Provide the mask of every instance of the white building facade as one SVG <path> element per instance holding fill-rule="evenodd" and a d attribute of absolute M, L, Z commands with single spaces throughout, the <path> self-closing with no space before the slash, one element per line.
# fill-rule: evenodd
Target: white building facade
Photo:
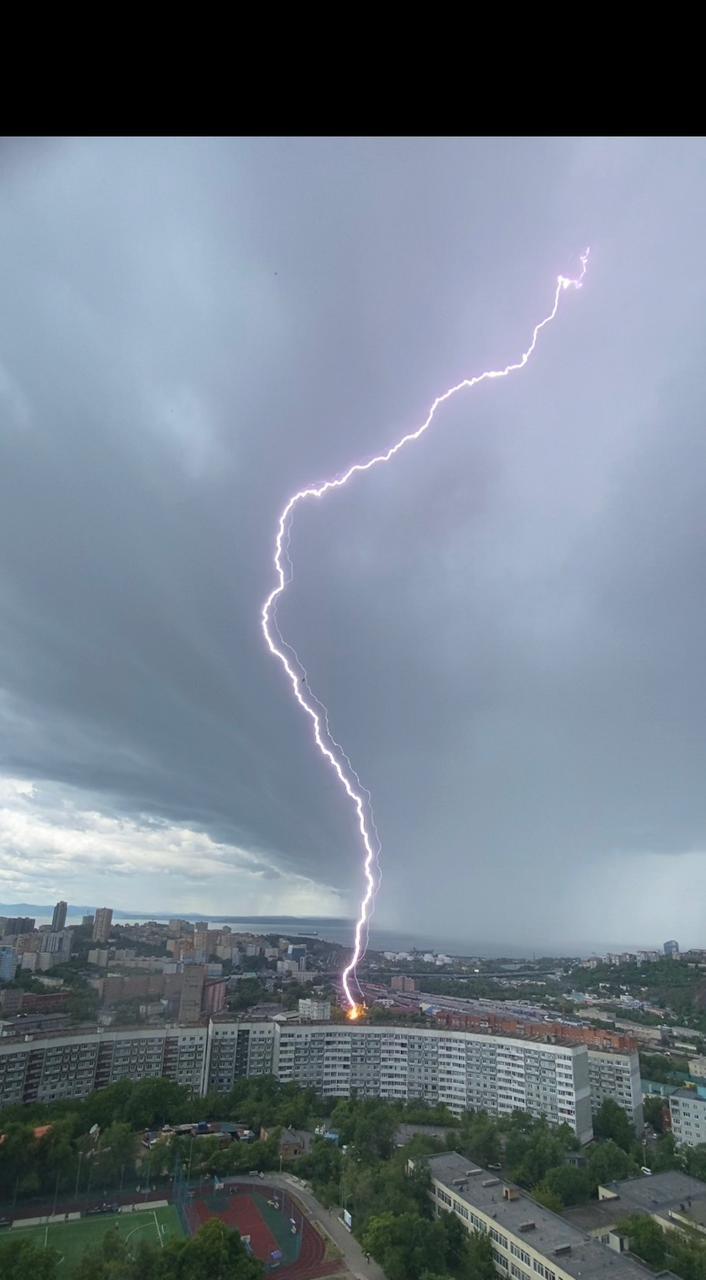
<path fill-rule="evenodd" d="M 638 1053 L 599 1050 L 588 1048 L 588 1065 L 592 1110 L 594 1117 L 606 1097 L 612 1098 L 625 1110 L 632 1122 L 638 1135 L 642 1133 L 643 1119 L 642 1091 Z"/>
<path fill-rule="evenodd" d="M 364 1097 L 444 1103 L 457 1116 L 465 1110 L 483 1110 L 493 1115 L 507 1115 L 518 1109 L 556 1124 L 567 1123 L 583 1144 L 592 1138 L 592 1116 L 605 1096 L 614 1098 L 636 1122 L 641 1115 L 637 1055 L 593 1051 L 584 1046 L 549 1043 L 449 1029 L 259 1020 L 218 1020 L 202 1026 L 124 1028 L 113 1030 L 48 1034 L 0 1040 L 0 1104 L 84 1096 L 117 1080 L 165 1076 L 199 1093 L 228 1092 L 239 1077 L 273 1075 L 283 1082 L 294 1082 L 329 1098 Z"/>

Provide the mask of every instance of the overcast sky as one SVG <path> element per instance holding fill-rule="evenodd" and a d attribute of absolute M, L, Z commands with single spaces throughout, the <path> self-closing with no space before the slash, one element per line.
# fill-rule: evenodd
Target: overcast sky
<path fill-rule="evenodd" d="M 333 474 L 420 425 L 434 396 L 463 377 L 516 360 L 551 304 L 557 273 L 572 274 L 589 243 L 592 264 L 582 292 L 568 294 L 524 372 L 461 395 L 440 411 L 432 430 L 394 462 L 298 514 L 291 542 L 297 573 L 279 617 L 330 710 L 332 728 L 373 794 L 385 865 L 376 918 L 387 927 L 518 945 L 706 943 L 706 273 L 706 143 L 698 140 L 255 140 L 3 142 L 0 163 L 0 900 L 92 902 L 139 910 L 347 914 L 355 907 L 361 878 L 352 812 L 311 743 L 308 728 L 259 632 L 259 607 L 272 585 L 272 541 L 278 512 L 293 489 Z"/>

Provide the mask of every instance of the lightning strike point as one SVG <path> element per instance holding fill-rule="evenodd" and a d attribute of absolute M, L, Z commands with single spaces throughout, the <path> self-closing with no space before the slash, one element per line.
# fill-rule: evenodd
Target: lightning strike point
<path fill-rule="evenodd" d="M 571 288 L 580 290 L 587 271 L 590 251 L 588 247 L 579 258 L 581 269 L 576 278 L 558 276 L 552 309 L 547 316 L 534 327 L 528 348 L 518 360 L 498 370 L 486 370 L 449 388 L 435 399 L 422 425 L 405 435 L 385 451 L 362 462 L 355 462 L 343 473 L 319 484 L 302 489 L 291 496 L 280 514 L 276 532 L 273 559 L 276 583 L 262 607 L 261 626 L 268 649 L 280 662 L 290 682 L 294 696 L 310 721 L 315 744 L 332 769 L 354 809 L 363 853 L 364 891 L 355 928 L 353 953 L 340 978 L 349 1008 L 347 1016 L 352 1022 L 364 1015 L 365 1007 L 351 993 L 351 980 L 358 985 L 356 972 L 367 945 L 367 934 L 376 891 L 380 881 L 380 848 L 369 793 L 363 786 L 349 759 L 330 731 L 327 709 L 311 690 L 306 673 L 295 651 L 282 637 L 277 620 L 277 605 L 293 575 L 290 547 L 291 525 L 295 506 L 307 499 L 320 499 L 330 491 L 344 486 L 356 475 L 388 462 L 405 446 L 418 440 L 430 427 L 439 407 L 462 390 L 471 389 L 482 382 L 505 377 L 524 368 L 534 351 L 541 331 L 555 319 L 562 294 Z"/>

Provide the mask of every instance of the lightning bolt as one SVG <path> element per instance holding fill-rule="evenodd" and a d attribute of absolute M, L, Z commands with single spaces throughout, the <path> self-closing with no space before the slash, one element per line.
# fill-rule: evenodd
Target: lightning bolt
<path fill-rule="evenodd" d="M 320 499 L 333 490 L 343 487 L 355 476 L 389 461 L 407 445 L 419 440 L 430 427 L 439 407 L 463 390 L 469 390 L 482 382 L 505 377 L 524 368 L 534 352 L 540 334 L 556 317 L 562 295 L 568 289 L 581 289 L 588 265 L 589 248 L 580 257 L 580 273 L 574 278 L 558 276 L 551 312 L 533 328 L 530 344 L 519 360 L 498 370 L 488 370 L 452 386 L 434 400 L 423 423 L 415 430 L 406 434 L 384 452 L 352 465 L 340 475 L 298 491 L 289 498 L 280 515 L 275 539 L 273 560 L 276 584 L 262 606 L 261 623 L 266 643 L 271 653 L 279 659 L 290 681 L 295 698 L 310 720 L 315 743 L 335 774 L 353 806 L 362 843 L 364 890 L 355 927 L 353 954 L 341 976 L 342 984 L 349 1007 L 348 1017 L 355 1020 L 363 1012 L 362 993 L 356 977 L 357 967 L 365 951 L 370 918 L 377 886 L 380 879 L 380 842 L 375 823 L 370 794 L 363 786 L 347 755 L 331 734 L 327 709 L 310 689 L 307 673 L 295 650 L 282 636 L 277 619 L 278 601 L 294 578 L 290 551 L 292 518 L 297 505 L 309 499 Z M 362 1000 L 355 1000 L 350 983 L 355 982 Z"/>

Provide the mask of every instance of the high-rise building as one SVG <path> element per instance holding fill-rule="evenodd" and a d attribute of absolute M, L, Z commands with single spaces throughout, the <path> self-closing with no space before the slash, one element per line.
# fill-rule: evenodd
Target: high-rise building
<path fill-rule="evenodd" d="M 211 981 L 206 981 L 202 992 L 202 1011 L 212 1016 L 225 1009 L 227 1002 L 227 984 L 225 979 L 218 978 Z"/>
<path fill-rule="evenodd" d="M 665 956 L 674 958 L 679 955 L 679 943 L 675 940 L 670 940 L 665 942 L 663 948 Z"/>
<path fill-rule="evenodd" d="M 206 973 L 206 968 L 202 965 L 193 964 L 184 966 L 182 987 L 178 1015 L 179 1023 L 191 1023 L 198 1022 L 201 1016 L 203 992 Z"/>
<path fill-rule="evenodd" d="M 583 1143 L 592 1137 L 591 1104 L 599 1101 L 590 1082 L 589 1051 L 584 1044 L 567 1045 L 523 1040 L 508 1036 L 413 1027 L 279 1022 L 273 1019 L 241 1020 L 222 1014 L 205 1026 L 202 1016 L 204 970 L 197 965 L 185 968 L 180 1017 L 189 1027 L 77 1031 L 60 1038 L 0 1038 L 0 1105 L 83 1096 L 120 1078 L 138 1079 L 162 1075 L 188 1085 L 196 1092 L 228 1092 L 239 1077 L 273 1075 L 283 1083 L 296 1082 L 331 1098 L 356 1096 L 392 1099 L 424 1098 L 432 1104 L 443 1102 L 456 1114 L 472 1108 L 503 1116 L 521 1109 L 555 1124 L 567 1122 Z M 706 1140 L 706 1121 L 697 1125 L 691 1098 L 678 1093 L 672 1110 L 674 1131 L 682 1143 Z M 597 1089 L 626 1107 L 625 1081 L 605 1071 Z M 218 1003 L 215 982 L 206 999 Z M 32 955 L 31 960 L 54 957 Z"/>
<path fill-rule="evenodd" d="M 58 901 L 54 908 L 51 927 L 52 932 L 57 932 L 63 930 L 65 926 L 67 913 L 67 903 L 64 901 Z"/>
<path fill-rule="evenodd" d="M 24 934 L 31 934 L 34 930 L 36 922 L 34 918 L 24 917 L 8 917 L 3 919 L 4 923 L 3 925 L 2 936 L 12 936 Z"/>
<path fill-rule="evenodd" d="M 0 981 L 5 982 L 11 982 L 14 980 L 18 963 L 16 950 L 9 946 L 0 946 Z"/>
<path fill-rule="evenodd" d="M 700 1146 L 706 1143 L 706 1099 L 697 1096 L 693 1089 L 681 1088 L 669 1097 L 669 1104 L 672 1134 L 679 1145 Z"/>
<path fill-rule="evenodd" d="M 478 1033 L 419 1028 L 340 1024 L 295 1025 L 291 1023 L 238 1023 L 237 1046 L 233 1043 L 233 1028 L 226 1023 L 214 1023 L 210 1065 L 210 1087 L 216 1090 L 233 1088 L 220 1054 L 224 1053 L 246 1064 L 243 1074 L 274 1074 L 282 1083 L 295 1082 L 330 1097 L 380 1097 L 390 1100 L 414 1098 L 447 1105 L 456 1115 L 468 1109 L 503 1115 L 520 1109 L 555 1124 L 568 1123 L 583 1144 L 592 1138 L 591 1103 L 587 1048 L 583 1045 L 553 1044 Z"/>
<path fill-rule="evenodd" d="M 94 915 L 89 914 L 82 916 L 81 926 L 85 929 L 90 928 L 92 931 L 95 919 Z"/>
<path fill-rule="evenodd" d="M 610 1097 L 626 1111 L 638 1134 L 642 1134 L 643 1118 L 642 1088 L 640 1073 L 639 1056 L 636 1050 L 622 1052 L 588 1047 L 588 1064 L 592 1111 L 595 1117 L 605 1097 Z"/>
<path fill-rule="evenodd" d="M 73 933 L 73 929 L 64 929 L 57 931 L 48 931 L 41 936 L 40 953 L 57 955 L 57 963 L 70 959 Z"/>
<path fill-rule="evenodd" d="M 96 910 L 93 927 L 92 937 L 92 941 L 107 942 L 109 938 L 112 925 L 112 909 L 106 908 L 101 908 Z"/>
<path fill-rule="evenodd" d="M 202 963 L 208 959 L 210 951 L 208 922 L 200 922 L 195 925 L 193 936 L 193 948 L 195 957 L 198 963 Z"/>

